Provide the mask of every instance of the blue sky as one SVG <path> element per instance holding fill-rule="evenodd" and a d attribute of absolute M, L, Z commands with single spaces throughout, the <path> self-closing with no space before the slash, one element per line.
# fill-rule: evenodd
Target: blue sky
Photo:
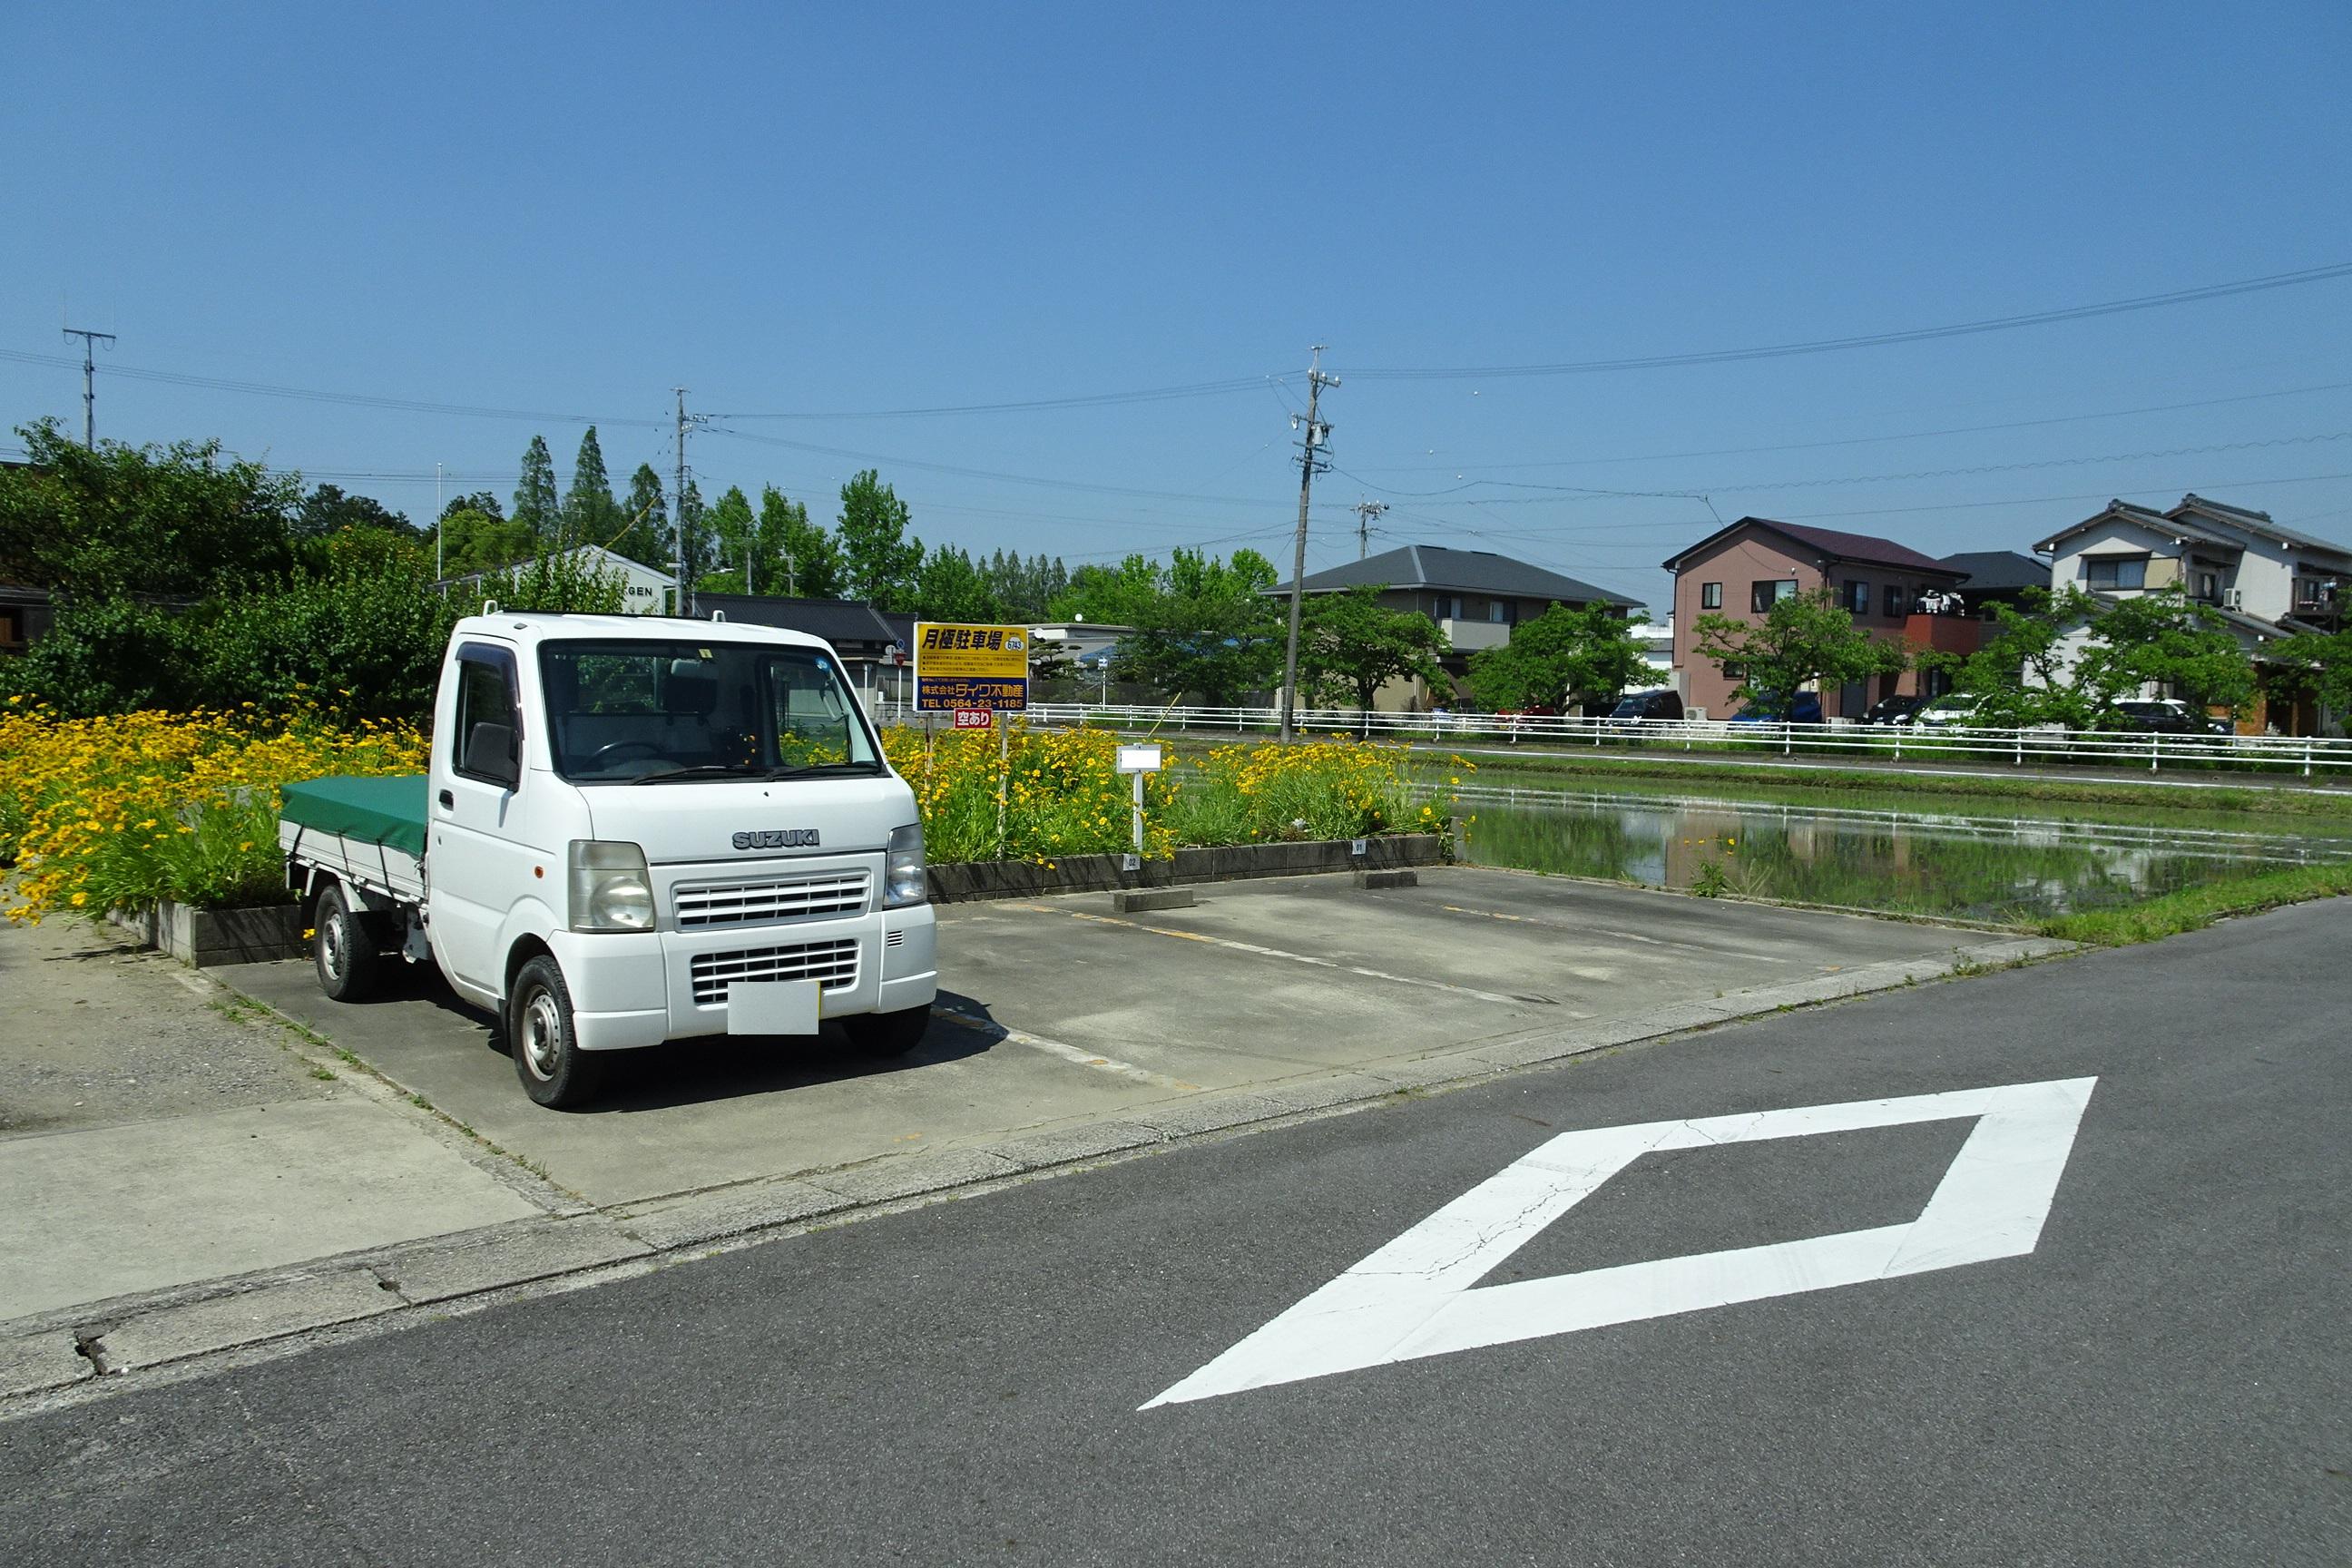
<path fill-rule="evenodd" d="M 1388 500 L 1375 540 L 1495 549 L 1659 603 L 1664 555 L 1746 511 L 1881 533 L 1934 552 L 2024 547 L 2116 495 L 2164 504 L 2190 489 L 2352 540 L 2352 277 L 2062 324 L 1845 352 L 1619 373 L 1421 378 L 1370 372 L 1566 363 L 1797 342 L 2007 317 L 2352 262 L 2351 6 L 2310 5 L 1323 7 L 1279 17 L 1263 6 L 44 6 L 14 18 L 0 81 L 0 426 L 54 414 L 79 430 L 80 380 L 58 316 L 121 336 L 100 358 L 100 434 L 140 441 L 205 437 L 428 517 L 434 468 L 505 496 L 534 429 L 566 468 L 590 416 L 618 483 L 642 460 L 669 472 L 671 385 L 716 419 L 688 449 L 705 493 L 774 482 L 829 520 L 845 478 L 873 465 L 908 499 L 926 541 L 1086 559 L 1247 542 L 1286 564 L 1297 491 L 1288 423 L 1316 342 L 1344 384 L 1325 399 L 1339 471 L 1318 481 L 1310 568 L 1354 557 L 1356 500 Z M 551 416 L 521 420 L 281 397 L 131 376 L 132 371 Z M 891 413 L 1232 382 L 1210 395 L 1006 413 Z"/>

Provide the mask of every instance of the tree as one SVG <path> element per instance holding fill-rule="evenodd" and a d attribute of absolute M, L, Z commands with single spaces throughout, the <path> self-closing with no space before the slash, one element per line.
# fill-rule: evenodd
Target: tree
<path fill-rule="evenodd" d="M 1394 609 L 1379 603 L 1381 586 L 1360 585 L 1343 592 L 1309 595 L 1303 605 L 1298 668 L 1301 687 L 1315 706 L 1333 706 L 1352 699 L 1369 731 L 1369 716 L 1377 692 L 1391 680 L 1414 677 L 1435 683 L 1444 679 L 1437 657 L 1448 647 L 1443 632 L 1433 619 L 1415 611 Z"/>
<path fill-rule="evenodd" d="M 506 515 L 504 508 L 492 492 L 481 490 L 450 499 L 442 508 L 441 516 L 446 518 L 459 510 L 472 510 L 492 519 L 504 521 Z"/>
<path fill-rule="evenodd" d="M 551 455 L 542 436 L 535 434 L 527 447 L 512 509 L 512 520 L 529 529 L 535 538 L 551 542 L 557 539 L 561 525 L 561 510 Z"/>
<path fill-rule="evenodd" d="M 889 485 L 880 483 L 877 470 L 865 470 L 843 487 L 837 531 L 845 561 L 847 595 L 884 609 L 903 612 L 912 608 L 924 550 L 919 540 L 907 538 L 909 512 Z"/>
<path fill-rule="evenodd" d="M 576 456 L 572 483 L 563 500 L 560 542 L 564 545 L 591 544 L 603 545 L 618 534 L 625 521 L 611 493 L 609 478 L 595 428 L 592 424 L 584 432 Z"/>
<path fill-rule="evenodd" d="M 1737 668 L 1741 679 L 1733 697 L 1780 716 L 1792 712 L 1797 693 L 1817 681 L 1823 689 L 1902 668 L 1906 658 L 1901 645 L 1875 640 L 1856 626 L 1834 590 L 1825 588 L 1779 599 L 1760 624 L 1717 615 L 1702 616 L 1693 624 L 1696 650 L 1722 665 L 1727 679 Z"/>
<path fill-rule="evenodd" d="M 1984 721 L 2005 726 L 2057 725 L 2073 731 L 2113 727 L 2120 722 L 2116 705 L 2151 683 L 2172 688 L 2193 704 L 2240 708 L 2252 700 L 2252 665 L 2218 612 L 2187 600 L 2177 586 L 2108 603 L 2071 585 L 2059 592 L 2028 588 L 2022 607 L 1993 606 L 1995 631 L 1973 655 L 1936 661 L 1953 672 L 1956 689 L 1979 696 Z"/>
<path fill-rule="evenodd" d="M 1121 679 L 1154 687 L 1172 697 L 1196 695 L 1211 705 L 1234 705 L 1274 684 L 1282 663 L 1284 626 L 1275 601 L 1264 592 L 1276 580 L 1271 563 L 1253 551 L 1237 551 L 1228 563 L 1195 552 L 1178 550 L 1164 575 L 1142 557 L 1129 557 L 1114 583 L 1125 598 L 1147 572 L 1160 584 L 1157 593 L 1127 600 L 1122 612 L 1135 631 L 1118 640 L 1112 658 Z"/>
<path fill-rule="evenodd" d="M 610 547 L 634 560 L 668 573 L 674 568 L 675 557 L 667 500 L 657 474 L 649 463 L 641 463 L 632 477 L 628 496 L 622 505 L 622 531 Z"/>
<path fill-rule="evenodd" d="M 138 447 L 103 440 L 91 451 L 67 437 L 53 419 L 19 428 L 28 459 L 23 467 L 0 469 L 0 579 L 51 588 L 68 597 L 100 599 L 126 595 L 180 596 L 199 595 L 219 582 L 275 576 L 293 564 L 289 524 L 301 499 L 299 479 L 242 459 L 224 463 L 218 441 Z"/>
<path fill-rule="evenodd" d="M 690 584 L 699 581 L 716 557 L 708 513 L 696 479 L 689 474 L 678 497 L 675 519 L 676 557 L 684 563 L 684 582 Z"/>
<path fill-rule="evenodd" d="M 1064 587 L 1048 601 L 1049 618 L 1115 626 L 1137 624 L 1150 614 L 1150 608 L 1167 592 L 1163 568 L 1140 553 L 1128 555 L 1116 568 L 1091 563 L 1081 564 L 1069 577 Z"/>
<path fill-rule="evenodd" d="M 2093 721 L 2103 728 L 2118 722 L 2112 704 L 2152 684 L 2168 689 L 2197 709 L 2228 708 L 2233 712 L 2250 703 L 2255 685 L 2252 662 L 2219 610 L 2190 601 L 2178 585 L 2121 599 L 2091 622 L 2091 638 L 2076 661 L 2073 681 L 2099 700 Z"/>
<path fill-rule="evenodd" d="M 1647 667 L 1632 632 L 1647 622 L 1647 616 L 1622 617 L 1604 603 L 1578 609 L 1554 603 L 1542 616 L 1515 626 L 1506 645 L 1472 654 L 1468 670 L 1472 693 L 1482 705 L 1500 710 L 1610 707 L 1629 686 L 1643 679 Z"/>
<path fill-rule="evenodd" d="M 2330 634 L 2305 633 L 2282 640 L 2266 650 L 2274 665 L 2305 672 L 2312 693 L 2323 706 L 2340 716 L 2352 708 L 2352 630 L 2339 630 Z"/>
<path fill-rule="evenodd" d="M 1003 622 L 1013 613 L 996 593 L 985 573 L 959 547 L 938 547 L 926 552 L 918 573 L 914 603 L 915 612 L 925 620 L 980 623 Z"/>
<path fill-rule="evenodd" d="M 441 526 L 441 563 L 444 573 L 453 576 L 474 572 L 503 568 L 531 556 L 542 545 L 521 521 L 499 518 L 468 509 L 451 512 Z"/>
<path fill-rule="evenodd" d="M 845 566 L 841 552 L 829 529 L 810 521 L 804 504 L 791 500 L 773 486 L 763 487 L 760 512 L 760 531 L 762 542 L 773 542 L 776 588 L 786 594 L 809 598 L 838 598 L 843 591 Z"/>
<path fill-rule="evenodd" d="M 348 494 L 333 484 L 322 483 L 300 501 L 290 527 L 295 537 L 320 539 L 347 528 L 376 529 L 413 536 L 415 531 L 405 514 L 389 510 L 372 498 Z"/>
<path fill-rule="evenodd" d="M 696 584 L 699 591 L 748 594 L 763 589 L 772 593 L 777 585 L 761 574 L 757 534 L 757 520 L 748 498 L 740 487 L 730 487 L 709 510 L 709 523 L 716 545 L 708 567 Z M 751 563 L 747 574 L 745 562 Z"/>

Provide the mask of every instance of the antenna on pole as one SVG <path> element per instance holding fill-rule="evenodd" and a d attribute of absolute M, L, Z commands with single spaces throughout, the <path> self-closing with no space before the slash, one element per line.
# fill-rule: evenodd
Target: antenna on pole
<path fill-rule="evenodd" d="M 85 404 L 85 449 L 94 449 L 94 362 L 92 352 L 95 341 L 104 340 L 111 346 L 117 340 L 115 334 L 68 327 L 63 329 L 63 335 L 68 338 L 78 336 L 83 337 L 85 351 L 83 367 L 85 387 L 83 395 Z"/>

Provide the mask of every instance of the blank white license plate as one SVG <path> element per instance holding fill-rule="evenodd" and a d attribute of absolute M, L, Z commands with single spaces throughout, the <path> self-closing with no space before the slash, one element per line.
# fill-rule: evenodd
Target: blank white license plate
<path fill-rule="evenodd" d="M 728 1032 L 731 1035 L 762 1036 L 780 1035 L 812 1035 L 818 1032 L 821 1006 L 819 982 L 810 981 L 736 981 L 730 984 L 728 997 Z"/>

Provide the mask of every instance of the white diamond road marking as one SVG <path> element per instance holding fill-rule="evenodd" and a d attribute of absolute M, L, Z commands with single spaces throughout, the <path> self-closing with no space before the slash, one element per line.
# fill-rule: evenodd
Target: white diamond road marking
<path fill-rule="evenodd" d="M 1181 1403 L 1439 1354 L 2032 1253 L 2050 1209 L 2096 1078 L 2077 1079 L 1561 1133 L 1434 1213 L 1140 1408 Z M 1475 1288 L 1476 1281 L 1633 1161 L 1653 1152 L 1964 1119 L 1979 1121 L 1919 1216 L 1906 1224 Z"/>

